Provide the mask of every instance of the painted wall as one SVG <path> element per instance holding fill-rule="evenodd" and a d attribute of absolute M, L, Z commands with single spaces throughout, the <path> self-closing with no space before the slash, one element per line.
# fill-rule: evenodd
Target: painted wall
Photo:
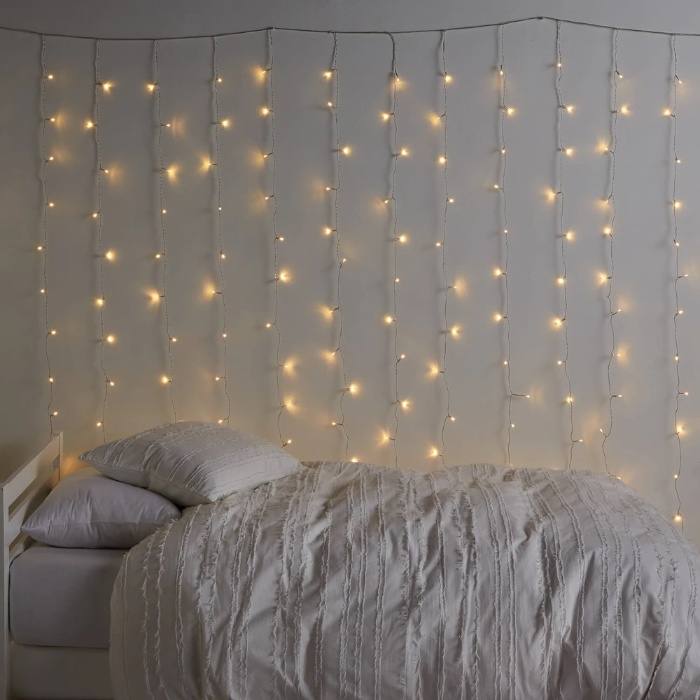
<path fill-rule="evenodd" d="M 493 318 L 504 310 L 505 247 L 501 177 L 499 42 L 495 27 L 447 33 L 445 58 L 449 74 L 447 184 L 454 202 L 447 210 L 445 273 L 450 286 L 445 326 L 442 236 L 445 194 L 443 98 L 440 33 L 397 36 L 396 145 L 410 154 L 397 160 L 393 178 L 391 103 L 392 41 L 383 35 L 339 35 L 337 64 L 339 143 L 352 149 L 340 158 L 337 235 L 324 236 L 325 226 L 334 227 L 335 132 L 328 100 L 335 101 L 334 83 L 322 76 L 332 62 L 332 35 L 274 32 L 274 71 L 261 77 L 267 54 L 266 32 L 224 37 L 218 41 L 218 115 L 232 124 L 218 129 L 218 166 L 204 167 L 214 154 L 212 40 L 205 38 L 159 42 L 159 93 L 164 123 L 160 153 L 172 176 L 158 171 L 156 96 L 145 87 L 154 77 L 152 41 L 105 41 L 100 44 L 99 75 L 114 86 L 100 95 L 99 141 L 105 173 L 96 173 L 95 132 L 84 125 L 93 116 L 94 44 L 92 40 L 48 37 L 45 46 L 47 115 L 46 166 L 48 250 L 36 250 L 42 244 L 41 43 L 37 36 L 2 31 L 0 158 L 6 165 L 0 178 L 0 280 L 1 452 L 7 466 L 49 435 L 45 330 L 57 329 L 49 339 L 55 430 L 64 430 L 69 453 L 110 439 L 174 417 L 219 420 L 229 413 L 222 375 L 231 399 L 231 424 L 277 440 L 294 440 L 289 448 L 303 460 L 344 456 L 421 468 L 439 465 L 444 418 L 446 462 L 508 462 L 521 466 L 566 467 L 604 469 L 603 428 L 609 467 L 672 518 L 677 506 L 673 477 L 680 465 L 675 423 L 683 424 L 681 480 L 686 533 L 700 542 L 700 517 L 691 506 L 700 496 L 700 377 L 697 364 L 700 260 L 694 187 L 700 176 L 700 143 L 694 131 L 700 111 L 700 39 L 678 37 L 678 101 L 675 120 L 663 115 L 673 96 L 671 40 L 666 36 L 620 32 L 618 106 L 615 176 L 614 315 L 615 351 L 611 367 L 613 423 L 610 431 L 608 361 L 613 348 L 608 299 L 610 206 L 602 204 L 611 187 L 611 99 L 612 33 L 608 30 L 562 24 L 561 102 L 576 107 L 571 114 L 558 110 L 555 23 L 535 20 L 503 29 L 503 60 L 513 114 L 505 118 L 511 390 L 515 395 L 509 421 L 506 324 Z M 287 10 L 272 6 L 237 19 L 215 5 L 196 16 L 176 9 L 166 18 L 151 14 L 137 22 L 90 17 L 90 4 L 69 23 L 39 2 L 31 16 L 3 6 L 0 23 L 56 32 L 152 37 L 293 24 Z M 301 8 L 294 25 L 354 29 L 452 26 L 513 18 L 514 6 L 466 12 L 448 6 L 431 16 L 391 13 L 391 3 L 367 14 L 340 3 Z M 673 125 L 679 155 L 676 188 L 681 283 L 676 317 L 673 208 Z M 652 8 L 633 17 L 641 28 L 692 26 L 693 14 L 660 17 Z M 170 368 L 165 312 L 159 194 L 162 177 L 167 253 L 167 325 L 175 338 Z M 338 343 L 337 255 L 348 260 L 341 270 L 342 360 L 327 355 Z M 570 157 L 562 157 L 563 221 L 560 216 L 557 116 Z M 382 204 L 395 182 L 397 229 L 408 240 L 395 244 L 393 208 Z M 271 149 L 269 77 L 274 81 L 274 159 L 261 157 Z M 568 328 L 572 406 L 563 365 Z M 344 397 L 344 430 L 337 426 L 343 386 L 358 386 Z M 435 376 L 430 368 L 442 365 L 443 340 L 447 339 L 447 373 Z M 277 287 L 280 363 L 272 321 Z M 274 249 L 287 280 L 275 285 Z M 626 24 L 601 13 L 576 19 Z M 565 260 L 568 309 L 559 283 Z M 221 192 L 222 247 L 219 241 L 217 192 Z M 48 290 L 49 323 L 45 323 L 43 286 Z M 682 395 L 676 422 L 677 367 Z M 101 180 L 100 218 L 96 212 L 97 180 Z M 534 4 L 530 14 L 547 14 L 547 6 Z M 676 326 L 681 362 L 674 361 Z M 566 314 L 566 329 L 552 325 Z"/>

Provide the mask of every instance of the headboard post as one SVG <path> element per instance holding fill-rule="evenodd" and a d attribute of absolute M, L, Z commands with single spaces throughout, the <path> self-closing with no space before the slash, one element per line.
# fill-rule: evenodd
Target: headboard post
<path fill-rule="evenodd" d="M 3 627 L 0 631 L 0 700 L 10 700 L 11 696 L 9 617 L 9 571 L 12 560 L 26 548 L 28 538 L 21 533 L 21 526 L 55 484 L 60 474 L 60 469 L 63 458 L 63 433 L 58 433 L 41 452 L 18 469 L 4 482 L 0 484 L 0 582 L 1 586 L 0 607 L 0 623 Z"/>

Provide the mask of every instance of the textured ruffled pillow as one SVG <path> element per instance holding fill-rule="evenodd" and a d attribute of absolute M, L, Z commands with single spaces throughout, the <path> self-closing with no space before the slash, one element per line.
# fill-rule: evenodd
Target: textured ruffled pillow
<path fill-rule="evenodd" d="M 91 464 L 102 473 L 116 480 L 143 487 L 160 494 L 182 507 L 213 502 L 238 491 L 254 487 L 296 472 L 301 468 L 299 461 L 282 449 L 266 441 L 228 427 L 201 422 L 179 422 L 162 426 L 100 446 L 81 455 L 80 459 Z"/>
<path fill-rule="evenodd" d="M 37 541 L 55 547 L 80 548 L 106 548 L 129 549 L 152 534 L 161 526 L 180 517 L 180 510 L 170 501 L 155 493 L 110 479 L 86 467 L 61 480 L 37 509 L 22 526 L 22 531 Z"/>

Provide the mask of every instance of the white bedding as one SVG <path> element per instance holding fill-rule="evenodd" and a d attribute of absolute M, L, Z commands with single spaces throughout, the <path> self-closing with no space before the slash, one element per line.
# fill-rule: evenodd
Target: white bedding
<path fill-rule="evenodd" d="M 117 699 L 331 698 L 436 699 L 652 698 L 686 700 L 700 697 L 700 617 L 697 595 L 700 555 L 669 522 L 619 481 L 590 473 L 469 466 L 425 474 L 353 464 L 326 463 L 208 505 L 195 507 L 129 552 L 118 578 L 112 600 L 111 667 Z"/>

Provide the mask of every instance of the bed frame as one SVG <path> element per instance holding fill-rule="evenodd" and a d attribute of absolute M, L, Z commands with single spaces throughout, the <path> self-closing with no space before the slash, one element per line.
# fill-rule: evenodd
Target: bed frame
<path fill-rule="evenodd" d="M 0 572 L 2 593 L 0 600 L 0 610 L 2 617 L 2 630 L 0 634 L 0 700 L 10 700 L 11 696 L 10 650 L 9 627 L 9 570 L 12 560 L 27 549 L 29 538 L 21 532 L 21 526 L 43 500 L 60 478 L 60 470 L 63 457 L 63 433 L 58 433 L 43 450 L 13 473 L 7 480 L 0 484 L 0 532 L 2 543 L 2 567 Z"/>

